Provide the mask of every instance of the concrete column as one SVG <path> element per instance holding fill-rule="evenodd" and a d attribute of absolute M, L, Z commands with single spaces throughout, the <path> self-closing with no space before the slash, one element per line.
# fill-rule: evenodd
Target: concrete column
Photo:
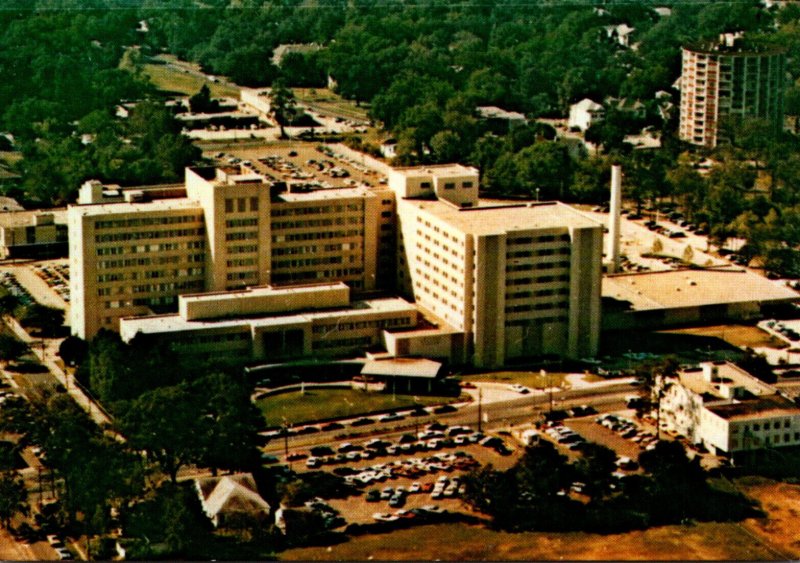
<path fill-rule="evenodd" d="M 620 230 L 622 179 L 622 171 L 620 165 L 613 165 L 611 172 L 611 190 L 608 241 L 607 254 L 609 261 L 609 272 L 614 273 L 618 272 L 620 268 Z"/>

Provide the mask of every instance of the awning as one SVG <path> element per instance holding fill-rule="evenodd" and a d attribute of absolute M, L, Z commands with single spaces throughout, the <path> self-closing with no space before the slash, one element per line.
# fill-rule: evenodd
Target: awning
<path fill-rule="evenodd" d="M 406 377 L 425 378 L 432 379 L 438 376 L 442 366 L 441 363 L 426 359 L 408 358 L 395 358 L 391 359 L 368 361 L 361 370 L 362 375 L 397 377 Z"/>

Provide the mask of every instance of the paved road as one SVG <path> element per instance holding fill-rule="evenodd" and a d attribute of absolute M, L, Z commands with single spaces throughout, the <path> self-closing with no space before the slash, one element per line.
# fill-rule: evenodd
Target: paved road
<path fill-rule="evenodd" d="M 407 432 L 413 432 L 427 424 L 437 421 L 450 425 L 470 425 L 476 429 L 478 425 L 478 405 L 473 403 L 459 407 L 458 412 L 420 417 L 409 417 L 402 421 L 375 424 L 368 426 L 355 428 L 347 427 L 343 429 L 306 435 L 290 436 L 288 440 L 289 450 L 302 449 L 346 439 L 356 439 L 378 436 L 387 437 L 398 436 Z M 527 395 L 514 399 L 481 405 L 481 413 L 483 420 L 481 424 L 483 430 L 498 430 L 522 423 L 536 420 L 550 409 L 549 395 Z M 623 383 L 617 385 L 553 392 L 554 408 L 568 408 L 588 403 L 601 411 L 624 408 L 624 398 L 634 393 L 630 383 Z M 274 437 L 264 449 L 270 454 L 282 454 L 285 448 L 284 439 Z"/>

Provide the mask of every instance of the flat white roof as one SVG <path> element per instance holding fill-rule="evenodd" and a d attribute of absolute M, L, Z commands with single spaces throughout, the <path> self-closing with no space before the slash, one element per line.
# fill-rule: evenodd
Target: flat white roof
<path fill-rule="evenodd" d="M 800 299 L 800 295 L 787 287 L 779 285 L 759 275 L 740 268 L 717 268 L 706 270 L 677 270 L 604 276 L 602 286 L 602 297 L 630 302 L 634 311 L 693 307 L 720 304 L 756 302 L 788 302 Z"/>
<path fill-rule="evenodd" d="M 367 188 L 356 187 L 354 188 L 337 188 L 319 189 L 307 192 L 303 192 L 293 193 L 285 192 L 278 194 L 278 199 L 287 202 L 308 202 L 322 200 L 343 199 L 347 199 L 369 197 L 374 197 L 374 194 Z"/>
<path fill-rule="evenodd" d="M 145 212 L 150 213 L 165 211 L 182 210 L 194 210 L 199 212 L 203 210 L 197 201 L 186 198 L 172 198 L 170 199 L 160 199 L 147 202 L 126 202 L 94 204 L 74 205 L 69 205 L 69 212 L 73 213 L 77 213 L 83 216 L 96 216 L 114 214 L 141 213 Z"/>
<path fill-rule="evenodd" d="M 435 165 L 408 167 L 403 167 L 393 168 L 393 171 L 401 174 L 407 177 L 432 176 L 460 176 L 473 174 L 477 174 L 478 170 L 474 167 L 470 167 L 459 164 L 440 164 Z"/>
<path fill-rule="evenodd" d="M 378 375 L 398 377 L 415 377 L 432 379 L 437 376 L 442 366 L 441 363 L 422 358 L 394 358 L 390 359 L 367 361 L 361 371 L 362 374 L 369 375 Z"/>
<path fill-rule="evenodd" d="M 132 336 L 138 332 L 145 334 L 158 334 L 189 331 L 217 330 L 229 328 L 243 328 L 305 323 L 328 319 L 334 320 L 379 313 L 392 312 L 416 311 L 415 306 L 400 298 L 386 298 L 353 302 L 350 307 L 323 311 L 297 312 L 290 314 L 276 314 L 233 319 L 215 320 L 185 320 L 178 314 L 136 317 L 126 317 L 121 320 L 121 334 Z"/>
<path fill-rule="evenodd" d="M 265 296 L 288 295 L 310 293 L 317 293 L 321 291 L 339 289 L 350 289 L 344 282 L 328 283 L 310 284 L 286 286 L 256 286 L 240 290 L 222 291 L 191 294 L 186 294 L 179 296 L 179 300 L 190 302 L 215 301 L 221 299 L 238 299 Z"/>
<path fill-rule="evenodd" d="M 575 227 L 593 227 L 600 228 L 600 224 L 567 205 L 559 202 L 541 202 L 517 203 L 502 205 L 480 203 L 476 208 L 458 208 L 442 201 L 404 200 L 405 204 L 413 206 L 440 219 L 466 233 L 481 235 L 490 235 L 529 230 Z"/>

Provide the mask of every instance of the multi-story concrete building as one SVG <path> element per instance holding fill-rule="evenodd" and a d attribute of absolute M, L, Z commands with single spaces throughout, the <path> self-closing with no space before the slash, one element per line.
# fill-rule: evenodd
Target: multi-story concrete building
<path fill-rule="evenodd" d="M 792 401 L 779 394 L 775 388 L 759 380 L 745 371 L 730 363 L 713 363 L 707 362 L 697 368 L 685 369 L 675 376 L 662 379 L 659 389 L 663 396 L 661 403 L 661 419 L 664 426 L 685 436 L 695 444 L 702 444 L 712 452 L 727 453 L 769 447 L 795 446 L 800 444 L 800 408 Z"/>
<path fill-rule="evenodd" d="M 554 355 L 573 357 L 593 356 L 597 352 L 600 317 L 600 290 L 602 246 L 602 229 L 600 225 L 559 202 L 481 206 L 477 196 L 478 170 L 457 166 L 396 169 L 388 182 L 398 195 L 398 287 L 422 308 L 463 335 L 462 348 L 466 362 L 481 366 L 497 366 L 518 358 Z M 433 200 L 427 192 L 436 192 Z"/>
<path fill-rule="evenodd" d="M 128 339 L 139 333 L 178 342 L 182 330 L 206 346 L 228 333 L 254 358 L 278 359 L 313 353 L 350 354 L 354 347 L 380 346 L 393 356 L 423 355 L 455 362 L 497 367 L 511 360 L 548 355 L 582 357 L 596 354 L 599 330 L 602 226 L 559 202 L 489 206 L 478 199 L 478 170 L 458 165 L 394 169 L 389 174 L 388 187 L 351 187 L 297 192 L 241 167 L 187 169 L 185 191 L 161 190 L 169 198 L 147 201 L 148 189 L 113 196 L 123 201 L 108 203 L 101 186 L 87 187 L 81 203 L 69 208 L 73 333 L 89 339 L 102 327 L 123 331 Z M 329 313 L 310 313 L 333 290 L 324 285 L 336 282 L 358 292 L 397 288 L 414 302 L 427 321 L 380 324 L 383 312 L 406 313 L 410 305 L 401 299 L 367 300 L 351 307 L 348 298 L 331 306 L 336 320 L 336 332 L 344 332 L 343 316 L 367 315 L 354 321 L 354 331 L 367 329 L 369 333 L 349 335 L 334 346 L 332 336 L 317 342 L 313 326 Z M 217 312 L 196 318 L 182 309 L 205 303 Z M 233 306 L 256 297 L 260 308 L 246 313 Z M 275 294 L 293 304 L 289 309 L 273 310 Z M 283 342 L 262 340 L 261 332 L 283 334 Z M 164 317 L 125 319 L 157 312 L 174 313 Z M 231 341 L 223 339 L 220 349 L 233 350 Z M 292 290 L 299 283 L 313 289 Z M 246 290 L 269 284 L 271 289 Z M 262 320 L 243 319 L 255 315 Z"/>
<path fill-rule="evenodd" d="M 237 168 L 187 168 L 184 196 L 148 201 L 148 190 L 133 190 L 136 198 L 120 196 L 114 203 L 97 203 L 109 199 L 96 184 L 94 197 L 86 193 L 81 204 L 68 208 L 73 300 L 71 324 L 73 333 L 89 339 L 102 327 L 117 331 L 120 317 L 148 314 L 149 309 L 175 308 L 179 294 L 207 291 L 221 291 L 260 285 L 344 281 L 356 290 L 372 290 L 380 283 L 388 283 L 392 259 L 378 256 L 378 251 L 393 252 L 393 196 L 388 189 L 349 188 L 302 193 L 285 192 L 285 186 L 266 184 L 262 176 Z"/>
<path fill-rule="evenodd" d="M 62 257 L 67 255 L 67 236 L 66 213 L 65 209 L 55 209 L 44 212 L 38 211 L 12 211 L 0 213 L 0 258 L 45 258 Z"/>
<path fill-rule="evenodd" d="M 783 125 L 783 95 L 785 71 L 785 54 L 777 49 L 747 45 L 739 35 L 723 34 L 718 42 L 682 48 L 682 74 L 680 80 L 681 97 L 679 135 L 682 140 L 698 145 L 713 147 L 719 142 L 721 125 L 727 118 L 760 118 L 769 122 L 777 133 Z"/>

